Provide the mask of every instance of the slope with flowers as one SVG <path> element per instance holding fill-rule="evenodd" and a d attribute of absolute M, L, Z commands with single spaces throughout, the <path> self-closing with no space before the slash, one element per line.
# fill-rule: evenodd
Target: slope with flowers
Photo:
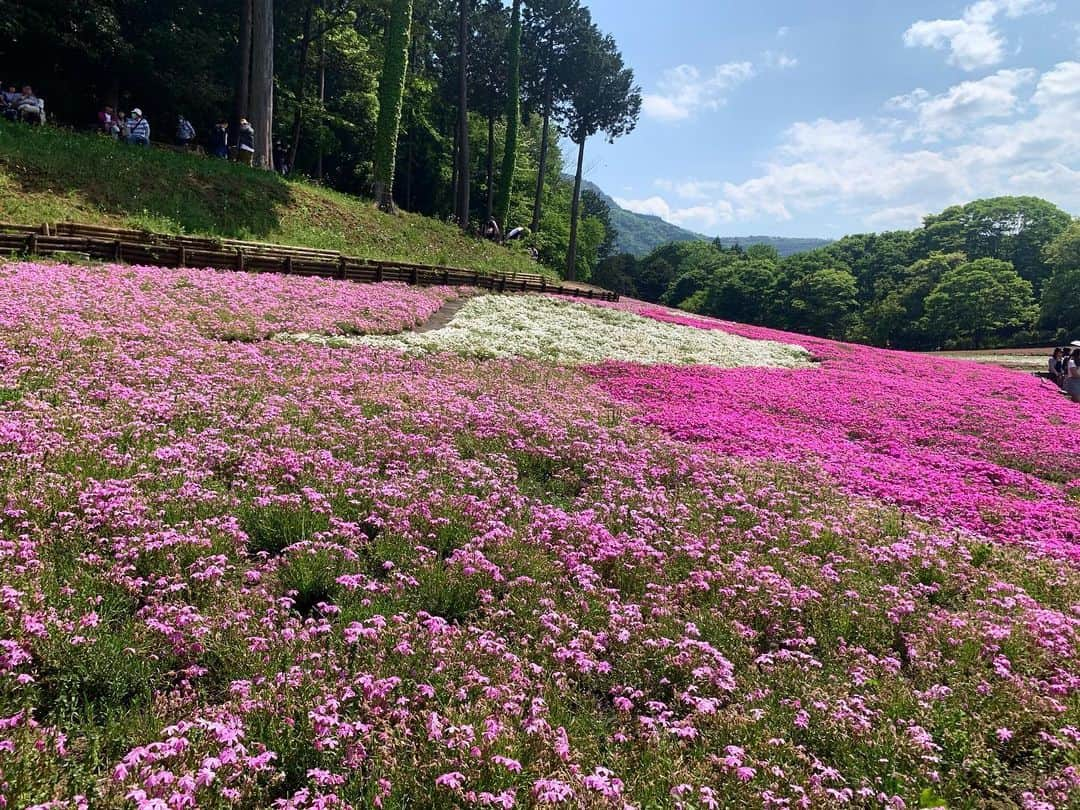
<path fill-rule="evenodd" d="M 398 332 L 424 320 L 455 293 L 204 272 L 24 265 L 0 267 L 0 471 L 5 501 L 0 521 L 0 807 L 765 807 L 1074 806 L 1079 800 L 1080 579 L 1072 557 L 1074 442 L 1066 432 L 1071 411 L 1025 376 L 698 321 L 675 326 L 724 330 L 770 346 L 802 342 L 820 362 L 791 369 L 634 365 L 619 359 L 579 366 L 472 350 L 445 352 L 357 343 L 348 335 Z M 564 309 L 554 322 L 565 340 L 589 341 L 568 327 Z M 626 303 L 654 321 L 680 317 Z M 302 333 L 328 337 L 320 342 L 270 339 Z"/>
<path fill-rule="evenodd" d="M 594 369 L 607 391 L 644 409 L 644 420 L 662 427 L 674 435 L 743 458 L 764 458 L 819 466 L 848 491 L 873 496 L 919 515 L 941 518 L 949 525 L 1046 552 L 1080 556 L 1080 513 L 1075 506 L 1080 490 L 1080 437 L 1073 427 L 1077 409 L 1049 382 L 992 366 L 874 349 L 708 319 L 688 318 L 664 309 L 630 303 L 625 306 L 659 320 L 761 340 L 797 340 L 823 362 L 813 371 L 779 370 L 733 373 L 702 369 L 642 369 L 631 364 Z"/>

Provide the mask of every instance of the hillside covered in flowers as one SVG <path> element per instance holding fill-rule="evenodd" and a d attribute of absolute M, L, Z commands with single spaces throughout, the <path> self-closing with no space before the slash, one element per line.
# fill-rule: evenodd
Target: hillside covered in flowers
<path fill-rule="evenodd" d="M 874 350 L 701 319 L 630 302 L 593 310 L 553 299 L 478 299 L 441 332 L 397 335 L 425 321 L 459 292 L 184 270 L 9 263 L 0 273 L 0 807 L 100 808 L 809 807 L 1074 807 L 1080 804 L 1080 512 L 1080 449 L 1073 406 L 1036 377 L 958 361 Z"/>

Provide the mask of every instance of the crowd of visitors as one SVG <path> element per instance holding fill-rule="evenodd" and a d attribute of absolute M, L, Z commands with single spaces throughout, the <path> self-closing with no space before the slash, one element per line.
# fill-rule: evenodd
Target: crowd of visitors
<path fill-rule="evenodd" d="M 0 113 L 7 119 L 13 121 L 20 121 L 40 125 L 46 122 L 45 101 L 36 95 L 30 85 L 25 85 L 18 91 L 15 85 L 8 85 L 4 91 L 0 93 Z"/>
<path fill-rule="evenodd" d="M 1055 348 L 1053 354 L 1049 360 L 1048 369 L 1050 378 L 1070 396 L 1074 402 L 1080 403 L 1080 341 L 1075 341 L 1067 348 Z"/>
<path fill-rule="evenodd" d="M 146 147 L 151 146 L 151 130 L 150 121 L 139 107 L 132 108 L 130 113 L 116 110 L 111 104 L 104 104 L 97 115 L 95 128 L 98 132 L 123 143 Z M 211 130 L 207 139 L 208 152 L 215 158 L 230 159 L 248 166 L 253 165 L 256 152 L 256 133 L 249 121 L 242 117 L 235 137 L 231 137 L 230 126 L 226 119 L 220 119 Z M 0 81 L 0 115 L 11 121 L 21 121 L 40 125 L 46 123 L 45 100 L 37 96 L 30 85 L 24 85 L 20 91 L 15 84 L 5 85 Z M 198 133 L 194 125 L 183 113 L 177 116 L 174 144 L 182 151 L 198 150 Z M 282 141 L 273 143 L 273 168 L 282 175 L 289 174 L 288 151 Z"/>
<path fill-rule="evenodd" d="M 230 159 L 248 166 L 253 165 L 256 152 L 256 133 L 250 122 L 242 117 L 234 137 L 228 120 L 221 118 L 211 129 L 206 141 L 208 154 L 218 159 Z M 134 108 L 130 114 L 123 111 L 116 112 L 111 105 L 104 105 L 97 117 L 97 129 L 104 134 L 128 144 L 150 146 L 150 124 L 140 108 Z M 198 132 L 190 120 L 181 113 L 177 119 L 175 135 L 175 147 L 183 151 L 194 151 L 199 149 Z M 287 158 L 288 152 L 283 143 L 279 141 L 273 145 L 273 168 L 282 175 L 290 173 Z"/>
<path fill-rule="evenodd" d="M 150 146 L 150 124 L 140 108 L 134 107 L 129 115 L 126 111 L 115 112 L 111 105 L 105 105 L 98 115 L 98 127 L 101 132 L 120 141 L 134 145 L 143 146 Z"/>

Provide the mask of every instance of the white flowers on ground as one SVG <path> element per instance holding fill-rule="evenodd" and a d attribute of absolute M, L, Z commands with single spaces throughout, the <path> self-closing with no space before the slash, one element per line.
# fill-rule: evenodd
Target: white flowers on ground
<path fill-rule="evenodd" d="M 331 338 L 294 334 L 290 339 L 312 341 L 334 346 L 357 345 L 396 349 L 409 354 L 453 353 L 477 358 L 500 358 L 519 357 L 571 364 L 589 364 L 615 360 L 643 364 L 777 367 L 794 368 L 812 365 L 809 353 L 801 347 L 774 342 L 753 340 L 714 330 L 702 330 L 652 320 L 628 312 L 576 303 L 545 296 L 515 296 L 483 295 L 470 300 L 447 327 L 432 332 L 350 338 Z"/>

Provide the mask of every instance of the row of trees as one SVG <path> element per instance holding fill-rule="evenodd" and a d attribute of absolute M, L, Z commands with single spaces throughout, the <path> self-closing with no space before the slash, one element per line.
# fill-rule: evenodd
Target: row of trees
<path fill-rule="evenodd" d="M 502 0 L 490 0 L 475 15 L 474 0 L 457 0 L 457 112 L 454 213 L 463 226 L 470 221 L 470 77 L 480 79 L 478 112 L 487 119 L 487 219 L 494 219 L 504 231 L 508 229 L 519 143 L 523 86 L 532 90 L 524 96 L 532 112 L 539 112 L 543 119 L 539 162 L 532 220 L 533 231 L 541 229 L 545 171 L 552 125 L 556 123 L 579 150 L 571 205 L 569 244 L 566 259 L 567 278 L 576 277 L 582 179 L 586 141 L 600 132 L 612 141 L 635 128 L 642 98 L 614 40 L 601 32 L 579 0 L 530 0 L 523 27 L 522 0 L 512 0 L 508 22 Z M 392 209 L 397 145 L 409 54 L 414 1 L 400 0 L 392 4 L 379 90 L 380 112 L 376 134 L 374 173 L 376 198 L 382 208 Z M 496 187 L 494 175 L 495 121 L 500 104 L 505 104 L 505 140 L 501 173 Z M 470 69 L 470 43 L 476 38 L 479 47 L 478 69 Z M 522 84 L 523 36 L 527 52 L 528 81 Z"/>
<path fill-rule="evenodd" d="M 595 279 L 614 289 L 702 314 L 833 338 L 907 349 L 975 348 L 1080 338 L 1080 222 L 1046 201 L 1027 197 L 1006 197 L 972 202 L 927 218 L 919 230 L 849 236 L 821 249 L 781 259 L 771 246 L 726 249 L 717 242 L 662 246 L 640 262 L 629 256 L 612 256 L 599 266 Z"/>
<path fill-rule="evenodd" d="M 170 4 L 137 0 L 40 0 L 13 5 L 1 1 L 0 34 L 6 45 L 0 64 L 4 80 L 32 81 L 61 120 L 90 122 L 99 104 L 144 108 L 166 137 L 175 114 L 184 113 L 205 131 L 228 110 L 235 126 L 245 115 L 257 130 L 257 164 L 269 167 L 275 141 L 295 169 L 350 193 L 375 194 L 380 204 L 443 217 L 454 214 L 463 227 L 493 217 L 504 227 L 531 224 L 533 232 L 554 231 L 562 245 L 537 237 L 546 261 L 564 263 L 569 276 L 590 272 L 593 258 L 587 214 L 582 218 L 581 173 L 587 139 L 600 133 L 612 140 L 634 129 L 640 109 L 641 95 L 613 39 L 601 32 L 579 0 L 273 0 L 176 0 Z M 576 144 L 578 169 L 573 186 L 563 183 L 559 134 Z"/>

